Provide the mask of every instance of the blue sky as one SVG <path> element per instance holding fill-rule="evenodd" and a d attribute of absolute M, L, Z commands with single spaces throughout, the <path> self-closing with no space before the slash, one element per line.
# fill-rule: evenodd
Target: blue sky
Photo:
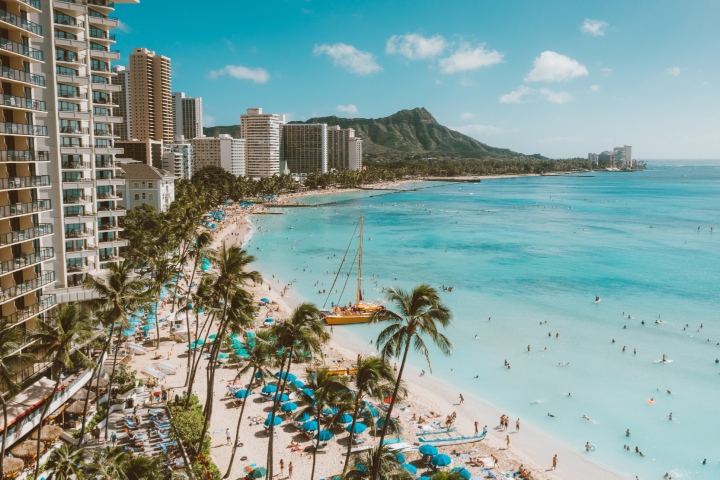
<path fill-rule="evenodd" d="M 580 156 L 626 144 L 633 145 L 635 158 L 720 158 L 720 1 L 716 0 L 413 0 L 300 0 L 226 1 L 207 9 L 202 2 L 183 0 L 141 0 L 140 5 L 118 5 L 116 13 L 123 23 L 117 31 L 122 65 L 133 47 L 145 47 L 172 58 L 173 90 L 203 97 L 206 125 L 235 125 L 247 107 L 261 107 L 267 112 L 287 114 L 291 121 L 318 116 L 383 117 L 405 108 L 425 107 L 442 123 L 490 145 L 559 158 Z"/>

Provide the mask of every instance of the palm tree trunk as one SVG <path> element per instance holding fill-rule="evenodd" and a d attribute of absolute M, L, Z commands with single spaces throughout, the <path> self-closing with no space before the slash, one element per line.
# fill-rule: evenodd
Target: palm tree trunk
<path fill-rule="evenodd" d="M 380 458 L 382 453 L 383 443 L 389 425 L 391 421 L 391 415 L 397 396 L 409 349 L 412 336 L 407 339 L 400 369 L 398 373 L 387 415 L 384 420 L 378 447 L 373 465 L 372 479 L 377 479 L 379 474 Z"/>
<path fill-rule="evenodd" d="M 191 304 L 191 290 L 192 282 L 194 278 L 197 267 L 197 258 L 196 259 L 190 279 L 188 284 L 186 300 L 186 307 Z M 190 379 L 190 372 L 192 368 L 192 361 L 194 361 L 194 354 L 192 358 L 188 353 L 188 364 L 186 377 L 185 381 L 184 386 L 187 386 Z M 186 313 L 186 326 L 188 334 L 188 342 L 190 342 L 190 315 L 189 310 Z M 199 322 L 196 314 L 196 322 L 200 323 Z"/>
<path fill-rule="evenodd" d="M 61 372 L 57 372 L 57 379 L 48 401 L 44 407 L 42 412 L 40 416 L 40 421 L 38 427 L 38 435 L 36 451 L 36 460 L 35 473 L 39 472 L 40 465 L 41 445 L 42 444 L 41 435 L 43 423 L 45 418 L 48 414 L 52 403 L 59 387 L 60 381 L 61 380 L 60 375 Z"/>
<path fill-rule="evenodd" d="M 351 450 L 353 443 L 354 428 L 356 424 L 356 419 L 358 414 L 362 399 L 359 392 L 358 392 L 355 404 L 355 410 L 354 408 L 353 418 L 350 429 L 350 439 L 347 450 L 343 469 L 341 477 L 344 476 L 348 467 Z"/>
<path fill-rule="evenodd" d="M 274 419 L 278 404 L 286 387 L 287 379 L 287 374 L 290 370 L 292 362 L 292 357 L 294 350 L 294 343 L 290 348 L 288 359 L 287 369 L 284 370 L 286 362 L 282 361 L 280 371 L 280 377 L 281 387 L 278 391 L 276 399 L 273 403 L 273 407 L 270 415 L 269 438 L 267 460 L 267 472 L 266 479 L 271 479 L 273 475 L 274 447 Z M 284 378 L 283 380 L 283 372 L 285 373 Z"/>
<path fill-rule="evenodd" d="M 122 333 L 122 329 L 120 329 L 115 350 L 109 383 L 108 388 L 109 395 L 108 396 L 108 405 L 106 411 L 105 422 L 106 420 L 104 436 L 106 442 L 108 438 L 109 416 L 110 412 L 111 394 L 117 362 L 117 359 L 120 347 L 120 341 Z"/>
<path fill-rule="evenodd" d="M 223 478 L 229 478 L 230 476 L 236 452 L 238 446 L 239 432 L 240 429 L 245 407 L 247 400 L 247 396 L 243 401 L 243 402 L 239 415 L 236 430 L 235 438 L 229 463 L 228 468 Z M 254 377 L 256 372 L 257 372 L 257 368 L 254 368 L 251 377 L 251 382 Z"/>
<path fill-rule="evenodd" d="M 314 476 L 316 464 L 317 452 L 320 444 L 321 422 L 321 402 L 316 402 L 317 411 L 316 416 L 318 424 L 317 442 L 316 443 L 315 448 L 313 452 L 313 459 L 311 472 L 311 476 L 310 480 L 314 480 Z"/>
<path fill-rule="evenodd" d="M 78 447 L 82 446 L 84 442 L 84 438 L 89 400 L 89 395 L 87 395 L 85 401 L 83 413 L 83 418 L 81 427 Z M 100 357 L 97 362 L 104 361 L 105 356 L 114 332 L 114 322 L 111 329 L 111 330 L 107 339 Z M 101 366 L 103 364 L 99 363 L 96 366 L 89 383 L 91 385 L 96 372 L 97 374 L 96 390 L 98 399 L 97 400 L 99 406 L 99 382 Z M 109 396 L 109 388 L 108 390 L 108 398 Z"/>
<path fill-rule="evenodd" d="M 2 433 L 2 439 L 0 443 L 0 478 L 4 478 L 4 469 L 2 459 L 5 459 L 6 438 L 8 430 L 8 426 L 7 405 L 5 399 L 5 395 L 3 392 L 0 396 L 0 403 L 2 404 L 3 412 L 4 427 Z"/>
<path fill-rule="evenodd" d="M 209 333 L 209 328 L 208 331 L 205 335 L 204 342 L 201 346 L 199 354 L 195 351 L 198 349 L 193 349 L 193 354 L 192 352 L 193 359 L 190 378 L 189 380 L 188 391 L 185 408 L 189 408 L 190 397 L 191 397 L 196 374 L 203 353 L 207 344 L 207 340 Z M 206 325 L 212 322 L 213 315 L 209 315 L 202 329 L 204 330 Z M 196 320 L 199 325 L 199 312 L 196 313 Z M 197 343 L 198 329 L 196 324 L 196 341 Z"/>
<path fill-rule="evenodd" d="M 160 329 L 158 320 L 159 304 L 160 290 L 163 286 L 160 286 L 155 297 L 156 301 L 155 302 L 155 309 L 156 331 L 157 335 L 156 342 L 156 350 L 159 350 L 160 344 Z"/>

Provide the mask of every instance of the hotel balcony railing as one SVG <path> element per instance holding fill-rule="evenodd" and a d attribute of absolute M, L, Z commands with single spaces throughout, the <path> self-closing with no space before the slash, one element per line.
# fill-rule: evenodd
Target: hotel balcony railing
<path fill-rule="evenodd" d="M 100 39 L 108 39 L 112 41 L 116 41 L 116 35 L 114 34 L 108 34 L 107 32 L 101 31 L 93 31 L 91 30 L 89 34 L 90 39 L 91 38 Z"/>
<path fill-rule="evenodd" d="M 87 145 L 79 139 L 77 138 L 61 138 L 61 147 L 70 147 L 83 148 Z"/>
<path fill-rule="evenodd" d="M 75 204 L 91 202 L 92 201 L 92 197 L 83 195 L 77 195 L 75 196 L 64 196 L 63 199 L 63 204 Z"/>
<path fill-rule="evenodd" d="M 56 279 L 54 271 L 48 271 L 35 278 L 16 285 L 7 289 L 0 291 L 0 301 L 6 301 L 16 297 L 19 295 L 23 295 L 31 291 L 35 290 L 55 281 Z"/>
<path fill-rule="evenodd" d="M 42 35 L 42 27 L 39 25 L 24 19 L 15 15 L 4 10 L 0 9 L 0 20 L 10 24 L 14 25 L 19 28 L 26 30 L 37 35 Z"/>
<path fill-rule="evenodd" d="M 116 164 L 113 162 L 104 161 L 100 161 L 96 160 L 95 162 L 95 166 L 96 168 L 100 168 L 109 169 L 116 168 Z"/>
<path fill-rule="evenodd" d="M 59 98 L 72 99 L 87 99 L 87 94 L 85 93 L 73 92 L 58 92 L 57 94 Z"/>
<path fill-rule="evenodd" d="M 88 162 L 62 162 L 61 167 L 63 169 L 90 169 L 92 165 Z"/>
<path fill-rule="evenodd" d="M 34 59 L 39 61 L 43 61 L 43 53 L 41 50 L 35 49 L 25 45 L 9 40 L 5 38 L 0 38 L 0 49 L 8 51 Z"/>
<path fill-rule="evenodd" d="M 63 134 L 81 134 L 85 135 L 89 134 L 89 128 L 87 127 L 80 127 L 66 126 L 62 126 L 60 129 L 60 133 Z"/>
<path fill-rule="evenodd" d="M 83 238 L 93 236 L 93 229 L 79 228 L 77 229 L 65 229 L 65 238 Z"/>
<path fill-rule="evenodd" d="M 122 259 L 123 258 L 117 255 L 110 255 L 104 254 L 106 255 L 100 255 L 100 260 L 101 262 L 114 261 L 121 261 Z"/>
<path fill-rule="evenodd" d="M 98 225 L 98 230 L 101 231 L 109 231 L 121 228 L 117 225 L 109 224 L 105 224 L 101 225 Z"/>
<path fill-rule="evenodd" d="M 40 0 L 18 0 L 21 2 L 34 8 L 39 10 L 41 9 L 40 4 Z"/>
<path fill-rule="evenodd" d="M 13 325 L 30 318 L 45 310 L 57 305 L 57 300 L 56 295 L 51 295 L 47 296 L 44 296 L 39 299 L 38 303 L 29 306 L 17 311 L 9 316 L 3 317 L 0 319 L 0 323 Z"/>
<path fill-rule="evenodd" d="M 41 87 L 45 86 L 45 80 L 44 76 L 33 74 L 19 70 L 13 69 L 5 66 L 1 66 L 0 71 L 3 79 L 7 79 L 20 81 Z"/>
<path fill-rule="evenodd" d="M 110 72 L 110 68 L 109 65 L 91 65 L 91 70 L 93 71 L 106 72 Z"/>
<path fill-rule="evenodd" d="M 22 135 L 39 136 L 48 136 L 47 130 L 47 126 L 24 124 L 5 122 L 0 122 L 0 134 Z"/>
<path fill-rule="evenodd" d="M 22 108 L 40 111 L 46 111 L 46 102 L 37 100 L 30 99 L 25 97 L 14 96 L 6 94 L 3 94 L 2 97 L 3 103 L 5 106 Z"/>
<path fill-rule="evenodd" d="M 54 248 L 48 247 L 49 248 L 44 248 L 37 252 L 23 255 L 0 263 L 0 275 L 2 275 L 54 258 Z"/>
<path fill-rule="evenodd" d="M 67 272 L 70 273 L 78 273 L 86 270 L 90 268 L 90 264 L 70 264 L 72 265 L 67 265 Z"/>
<path fill-rule="evenodd" d="M 76 19 L 71 16 L 59 14 L 54 14 L 54 23 L 59 25 L 72 26 L 80 28 L 84 28 L 84 22 Z"/>
<path fill-rule="evenodd" d="M 0 218 L 4 218 L 17 215 L 21 215 L 42 212 L 51 210 L 51 200 L 39 200 L 37 201 L 12 204 L 4 206 L 0 206 Z"/>
<path fill-rule="evenodd" d="M 10 232 L 5 234 L 0 234 L 0 246 L 14 243 L 22 241 L 29 240 L 43 236 L 52 234 L 53 232 L 52 224 L 40 224 L 37 226 L 22 230 Z"/>
<path fill-rule="evenodd" d="M 119 199 L 120 197 L 115 194 L 111 192 L 102 192 L 97 194 L 97 198 L 100 199 Z"/>
<path fill-rule="evenodd" d="M 100 6 L 103 7 L 114 8 L 114 2 L 110 0 L 86 0 L 88 5 Z"/>
<path fill-rule="evenodd" d="M 115 135 L 111 130 L 107 129 L 97 129 L 93 131 L 96 136 L 103 136 L 110 137 L 119 138 L 119 136 Z"/>
<path fill-rule="evenodd" d="M 112 104 L 112 99 L 111 97 L 93 96 L 93 102 L 97 104 L 108 104 L 108 105 Z"/>
<path fill-rule="evenodd" d="M 56 52 L 55 57 L 56 61 L 66 62 L 73 63 L 84 63 L 84 57 L 78 55 L 73 52 Z"/>
<path fill-rule="evenodd" d="M 76 178 L 62 178 L 62 182 L 65 183 L 74 183 L 89 182 L 93 182 L 94 180 L 90 178 L 78 177 Z"/>
<path fill-rule="evenodd" d="M 66 103 L 66 105 L 58 105 L 58 111 L 63 112 L 69 112 L 88 113 L 87 109 L 78 104 L 70 104 L 67 102 L 59 102 L 62 103 Z"/>
<path fill-rule="evenodd" d="M 0 190 L 4 190 L 22 188 L 43 187 L 50 186 L 50 176 L 46 175 L 42 175 L 40 176 L 14 177 L 4 178 L 0 178 Z"/>
<path fill-rule="evenodd" d="M 45 151 L 19 150 L 2 150 L 0 153 L 0 162 L 45 162 L 50 160 L 49 152 Z"/>

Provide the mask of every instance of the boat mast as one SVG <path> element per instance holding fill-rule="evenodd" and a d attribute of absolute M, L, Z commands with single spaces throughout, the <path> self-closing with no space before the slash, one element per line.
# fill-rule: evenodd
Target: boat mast
<path fill-rule="evenodd" d="M 356 294 L 356 305 L 358 305 L 362 299 L 361 281 L 362 277 L 362 252 L 363 236 L 363 232 L 364 214 L 361 214 L 360 221 L 359 242 L 358 265 L 357 291 Z"/>

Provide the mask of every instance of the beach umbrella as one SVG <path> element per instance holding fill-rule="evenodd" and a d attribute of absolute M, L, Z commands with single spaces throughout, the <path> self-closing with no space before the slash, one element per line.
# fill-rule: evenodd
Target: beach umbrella
<path fill-rule="evenodd" d="M 217 334 L 211 334 L 207 337 L 210 339 L 215 339 L 217 336 Z"/>
<path fill-rule="evenodd" d="M 364 432 L 367 428 L 367 425 L 366 425 L 362 423 L 356 423 L 352 429 L 351 431 L 351 429 L 352 425 L 347 425 L 345 428 L 346 431 L 350 433 L 357 434 Z"/>
<path fill-rule="evenodd" d="M 61 427 L 54 425 L 46 425 L 42 430 L 41 441 L 46 442 L 53 442 L 59 438 L 63 431 Z M 38 431 L 36 428 L 31 435 L 30 439 L 37 440 L 38 436 Z"/>
<path fill-rule="evenodd" d="M 121 331 L 122 336 L 129 337 L 135 334 L 135 329 L 126 329 Z"/>
<path fill-rule="evenodd" d="M 377 426 L 382 427 L 383 427 L 386 419 L 386 417 L 382 417 L 384 418 L 379 418 L 376 423 Z M 397 420 L 395 419 L 391 419 L 389 423 L 390 427 L 398 426 L 397 425 Z"/>
<path fill-rule="evenodd" d="M 229 358 L 229 354 L 225 353 L 220 353 L 218 356 L 219 359 L 224 359 Z"/>
<path fill-rule="evenodd" d="M 272 384 L 267 384 L 269 385 L 265 385 L 262 389 L 262 393 L 273 393 L 277 391 L 277 386 L 276 386 Z"/>
<path fill-rule="evenodd" d="M 402 466 L 404 469 L 414 475 L 415 474 L 417 474 L 417 467 L 416 467 L 413 465 L 408 463 L 404 463 Z"/>
<path fill-rule="evenodd" d="M 142 328 L 143 331 L 148 332 L 151 328 L 151 326 L 149 325 L 143 325 Z"/>
<path fill-rule="evenodd" d="M 291 412 L 297 409 L 298 408 L 297 404 L 296 404 L 292 402 L 287 402 L 282 405 L 280 409 L 284 412 Z"/>
<path fill-rule="evenodd" d="M 366 472 L 367 470 L 365 466 L 359 463 L 358 462 L 355 466 L 357 470 L 362 472 Z"/>
<path fill-rule="evenodd" d="M 302 424 L 301 428 L 306 431 L 313 431 L 318 430 L 318 422 L 313 420 L 314 421 L 308 421 Z"/>
<path fill-rule="evenodd" d="M 92 392 L 88 391 L 88 390 L 84 388 L 75 393 L 71 398 L 71 400 L 78 401 L 83 401 L 88 397 L 89 397 L 89 401 L 93 401 L 95 399 L 96 395 Z"/>
<path fill-rule="evenodd" d="M 82 415 L 84 411 L 84 401 L 80 401 L 78 402 L 74 402 L 70 404 L 69 405 L 65 410 L 66 413 L 71 414 L 78 415 Z"/>
<path fill-rule="evenodd" d="M 277 378 L 281 378 L 284 380 L 290 381 L 291 382 L 297 379 L 296 375 L 292 374 L 293 373 L 282 372 L 282 376 L 279 371 L 273 375 Z"/>
<path fill-rule="evenodd" d="M 255 469 L 250 472 L 250 477 L 253 479 L 257 479 L 265 477 L 267 473 L 267 471 L 264 467 L 260 467 Z"/>
<path fill-rule="evenodd" d="M 468 480 L 472 477 L 472 474 L 466 469 L 462 467 L 456 467 L 451 470 L 451 472 L 455 472 L 459 474 L 463 479 Z"/>
<path fill-rule="evenodd" d="M 398 453 L 396 454 L 396 458 L 401 464 L 404 463 L 405 463 L 405 457 L 402 453 Z"/>
<path fill-rule="evenodd" d="M 291 385 L 297 388 L 302 388 L 306 385 L 300 380 L 295 380 Z"/>
<path fill-rule="evenodd" d="M 254 377 L 260 379 L 264 378 L 265 375 L 261 372 L 257 371 L 259 372 L 256 372 L 254 376 L 256 376 Z"/>
<path fill-rule="evenodd" d="M 323 407 L 322 413 L 326 415 L 333 415 L 337 413 L 338 412 L 338 408 L 334 407 L 325 407 L 324 409 Z"/>
<path fill-rule="evenodd" d="M 287 400 L 289 399 L 287 394 L 283 393 L 282 395 L 278 394 L 274 395 L 273 397 L 273 401 L 285 402 L 289 401 Z"/>
<path fill-rule="evenodd" d="M 294 419 L 299 422 L 306 422 L 310 420 L 311 416 L 306 412 L 301 412 L 301 413 L 297 415 Z"/>
<path fill-rule="evenodd" d="M 206 342 L 202 339 L 197 339 L 195 343 L 198 345 L 202 345 Z"/>
<path fill-rule="evenodd" d="M 424 476 L 420 476 L 418 480 L 433 480 L 430 477 Z"/>
<path fill-rule="evenodd" d="M 378 413 L 377 409 L 376 409 L 368 404 L 363 408 L 363 416 L 372 415 L 372 417 L 378 417 L 379 413 Z"/>
<path fill-rule="evenodd" d="M 267 298 L 261 298 L 261 302 L 268 303 L 271 301 Z"/>
<path fill-rule="evenodd" d="M 19 458 L 7 457 L 3 457 L 3 471 L 5 475 L 10 475 L 18 472 L 22 470 L 24 466 L 23 460 Z"/>
<path fill-rule="evenodd" d="M 275 416 L 273 420 L 274 425 L 276 426 L 282 423 L 282 418 L 278 417 L 280 416 Z M 266 426 L 270 426 L 271 420 L 271 414 L 269 414 L 267 419 L 265 420 L 264 425 Z"/>
<path fill-rule="evenodd" d="M 230 334 L 228 338 L 230 338 L 232 340 L 236 340 L 240 338 L 240 335 L 236 333 L 232 333 L 234 334 Z"/>
<path fill-rule="evenodd" d="M 339 423 L 350 423 L 354 420 L 353 419 L 352 415 L 345 413 L 341 415 L 338 420 Z"/>
<path fill-rule="evenodd" d="M 434 446 L 427 444 L 423 445 L 419 448 L 419 452 L 423 455 L 433 456 L 438 454 L 438 449 Z"/>
<path fill-rule="evenodd" d="M 434 466 L 445 466 L 449 465 L 453 462 L 452 461 L 451 457 L 445 454 L 438 454 L 431 459 L 431 464 Z"/>
<path fill-rule="evenodd" d="M 323 430 L 318 431 L 320 432 L 314 436 L 314 439 L 318 439 L 318 435 L 320 441 L 327 441 L 333 438 L 335 436 L 328 430 L 323 429 Z"/>
<path fill-rule="evenodd" d="M 37 445 L 35 441 L 30 440 L 26 440 L 14 446 L 10 451 L 13 456 L 21 458 L 29 458 L 27 459 L 35 458 L 36 454 L 36 449 Z M 44 450 L 41 445 L 41 454 Z"/>
<path fill-rule="evenodd" d="M 304 394 L 312 398 L 313 396 L 314 398 L 314 392 L 312 389 L 306 388 L 304 388 L 300 391 Z"/>
<path fill-rule="evenodd" d="M 244 399 L 248 397 L 250 393 L 246 390 L 242 389 L 244 390 L 238 390 L 234 395 L 236 399 Z"/>

